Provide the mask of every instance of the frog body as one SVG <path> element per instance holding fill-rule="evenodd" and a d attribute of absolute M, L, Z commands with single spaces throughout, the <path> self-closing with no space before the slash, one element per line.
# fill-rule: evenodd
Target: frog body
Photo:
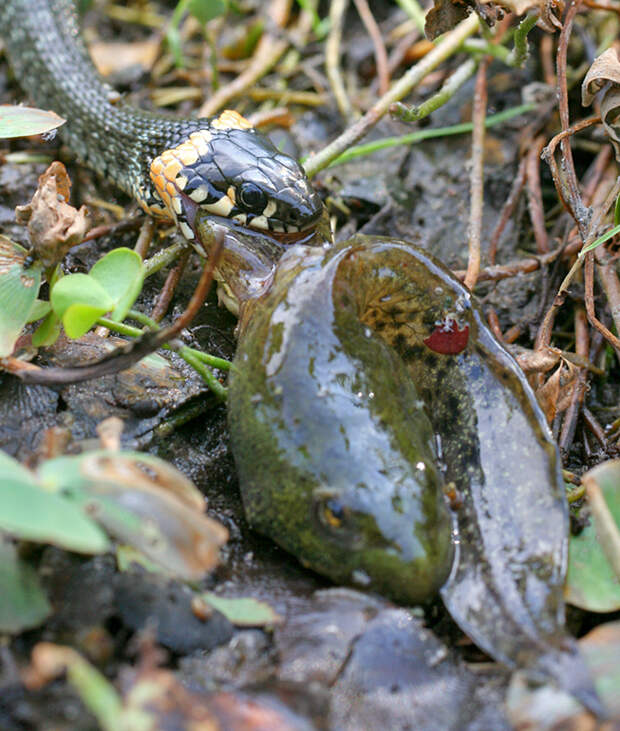
<path fill-rule="evenodd" d="M 526 668 L 533 678 L 552 678 L 598 713 L 601 707 L 575 643 L 564 630 L 563 582 L 566 568 L 568 520 L 559 453 L 531 389 L 516 362 L 491 333 L 469 291 L 437 260 L 409 243 L 389 238 L 357 236 L 332 248 L 292 247 L 278 263 L 267 293 L 242 310 L 239 345 L 230 380 L 229 411 L 232 445 L 249 522 L 298 557 L 304 564 L 338 582 L 354 583 L 408 605 L 422 602 L 439 592 L 452 617 L 483 650 L 510 667 Z M 459 495 L 451 510 L 443 493 Z"/>

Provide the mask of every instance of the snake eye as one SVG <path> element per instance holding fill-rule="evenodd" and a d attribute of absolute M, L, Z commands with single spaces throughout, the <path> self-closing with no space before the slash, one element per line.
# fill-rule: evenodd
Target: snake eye
<path fill-rule="evenodd" d="M 263 190 L 255 184 L 250 182 L 245 182 L 240 186 L 239 193 L 239 201 L 248 211 L 258 214 L 262 214 L 268 203 L 267 197 Z"/>

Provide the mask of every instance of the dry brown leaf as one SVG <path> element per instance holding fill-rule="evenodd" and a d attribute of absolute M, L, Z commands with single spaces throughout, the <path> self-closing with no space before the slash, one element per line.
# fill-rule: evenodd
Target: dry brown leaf
<path fill-rule="evenodd" d="M 620 161 L 620 125 L 617 124 L 620 118 L 620 62 L 617 51 L 613 48 L 609 48 L 604 53 L 597 57 L 588 71 L 582 85 L 582 105 L 587 106 L 592 104 L 596 95 L 602 91 L 601 105 L 601 118 L 605 129 L 615 150 L 616 159 Z"/>
<path fill-rule="evenodd" d="M 161 41 L 153 38 L 142 41 L 134 41 L 130 43 L 118 42 L 96 42 L 89 45 L 89 51 L 99 72 L 104 76 L 114 74 L 133 66 L 140 66 L 145 72 L 151 69 L 157 57 Z"/>
<path fill-rule="evenodd" d="M 433 40 L 442 34 L 452 29 L 460 22 L 467 17 L 470 11 L 469 4 L 452 0 L 434 0 L 434 6 L 427 12 L 425 23 L 425 35 L 429 40 Z"/>
<path fill-rule="evenodd" d="M 228 531 L 223 525 L 205 515 L 206 503 L 204 497 L 186 477 L 172 466 L 151 456 L 132 453 L 99 452 L 83 457 L 80 462 L 80 473 L 85 480 L 84 490 L 92 500 L 91 514 L 108 532 L 122 542 L 127 542 L 173 575 L 192 580 L 199 579 L 216 566 L 219 560 L 219 549 L 228 540 Z M 140 523 L 139 529 L 118 518 L 114 505 L 131 513 Z"/>
<path fill-rule="evenodd" d="M 85 205 L 78 210 L 68 204 L 71 183 L 64 165 L 59 162 L 53 162 L 39 178 L 39 185 L 30 204 L 16 207 L 16 220 L 27 227 L 35 260 L 45 268 L 53 266 L 61 260 L 70 248 L 81 242 L 90 224 Z"/>
<path fill-rule="evenodd" d="M 550 370 L 559 362 L 561 355 L 556 349 L 549 347 L 542 349 L 533 350 L 520 347 L 517 349 L 513 346 L 511 350 L 522 370 L 528 374 L 533 373 L 544 373 Z"/>
<path fill-rule="evenodd" d="M 568 408 L 578 374 L 579 370 L 576 366 L 567 361 L 563 360 L 555 371 L 550 377 L 536 392 L 537 398 L 544 412 L 549 424 L 551 424 L 557 415 Z"/>

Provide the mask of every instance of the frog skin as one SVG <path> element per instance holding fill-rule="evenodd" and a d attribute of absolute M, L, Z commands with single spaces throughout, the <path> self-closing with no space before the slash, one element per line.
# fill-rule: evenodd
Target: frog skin
<path fill-rule="evenodd" d="M 563 585 L 567 554 L 567 509 L 558 451 L 537 401 L 517 363 L 491 333 L 469 291 L 437 260 L 409 243 L 389 238 L 357 236 L 332 248 L 296 246 L 286 252 L 270 277 L 263 277 L 263 293 L 242 302 L 238 347 L 230 377 L 229 416 L 231 439 L 246 514 L 251 525 L 292 553 L 305 565 L 337 582 L 360 585 L 404 604 L 418 604 L 439 592 L 454 621 L 490 656 L 511 668 L 524 668 L 533 679 L 552 678 L 596 713 L 604 713 L 576 644 L 564 629 Z M 450 511 L 443 492 L 457 495 Z"/>
<path fill-rule="evenodd" d="M 269 535 L 308 566 L 340 583 L 355 583 L 408 603 L 417 603 L 436 593 L 447 577 L 452 562 L 451 517 L 443 492 L 431 424 L 403 361 L 359 320 L 354 281 L 346 277 L 347 253 L 335 257 L 321 249 L 294 247 L 282 258 L 269 292 L 243 326 L 230 380 L 229 415 L 232 442 L 246 515 L 253 528 Z"/>

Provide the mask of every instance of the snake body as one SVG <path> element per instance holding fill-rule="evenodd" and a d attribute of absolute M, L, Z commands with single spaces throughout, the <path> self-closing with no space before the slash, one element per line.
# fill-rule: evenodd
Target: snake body
<path fill-rule="evenodd" d="M 173 219 L 185 237 L 200 248 L 195 235 L 194 222 L 197 209 L 228 218 L 241 225 L 277 234 L 298 232 L 312 228 L 322 211 L 321 201 L 310 185 L 302 168 L 294 159 L 280 152 L 245 119 L 236 112 L 225 110 L 217 118 L 179 119 L 150 113 L 124 103 L 119 95 L 97 72 L 82 40 L 73 0 L 3 0 L 0 4 L 0 30 L 12 68 L 22 87 L 38 106 L 51 109 L 68 120 L 60 134 L 80 160 L 136 199 L 144 210 L 152 215 Z"/>

